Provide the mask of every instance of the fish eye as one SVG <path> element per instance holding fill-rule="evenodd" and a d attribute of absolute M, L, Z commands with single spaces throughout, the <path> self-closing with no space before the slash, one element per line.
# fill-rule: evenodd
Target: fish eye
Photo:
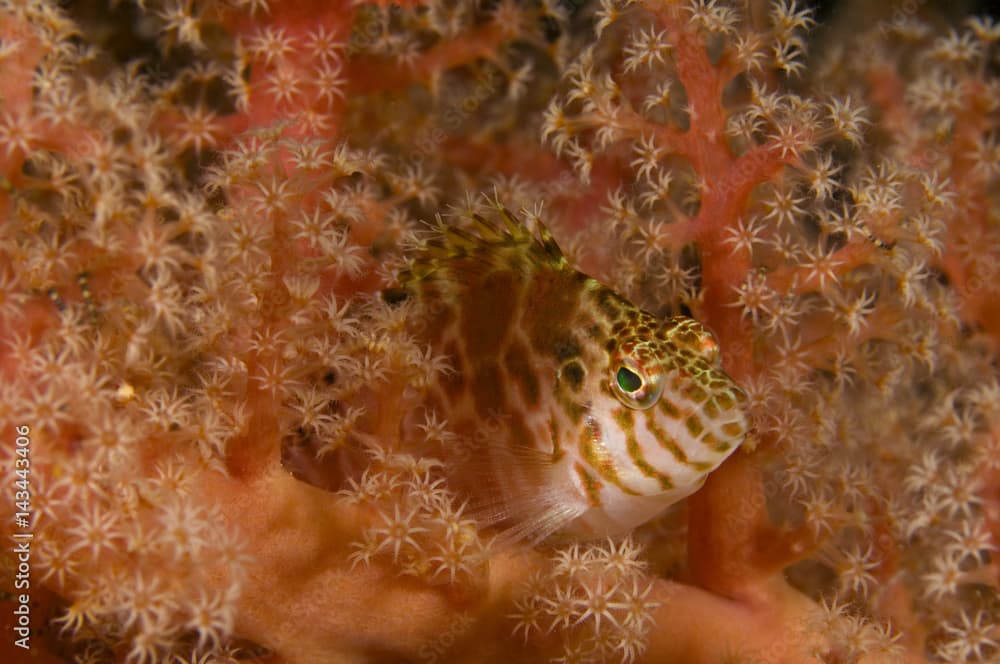
<path fill-rule="evenodd" d="M 662 394 L 663 385 L 660 373 L 650 375 L 636 362 L 629 358 L 624 358 L 613 366 L 615 367 L 610 380 L 612 391 L 622 404 L 633 409 L 647 409 L 654 405 Z"/>
<path fill-rule="evenodd" d="M 642 387 L 643 382 L 640 376 L 626 367 L 622 366 L 618 370 L 616 377 L 617 382 L 620 389 L 625 392 L 630 393 L 637 391 Z"/>

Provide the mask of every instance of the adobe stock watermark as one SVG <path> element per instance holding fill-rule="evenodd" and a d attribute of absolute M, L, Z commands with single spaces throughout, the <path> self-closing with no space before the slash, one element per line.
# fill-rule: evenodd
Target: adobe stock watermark
<path fill-rule="evenodd" d="M 432 664 L 441 660 L 458 641 L 468 638 L 475 621 L 474 617 L 466 612 L 462 612 L 450 623 L 448 627 L 432 640 L 422 645 L 418 651 L 419 660 L 427 664 Z M 477 648 L 477 654 L 482 656 L 482 650 Z"/>
<path fill-rule="evenodd" d="M 26 650 L 30 649 L 31 620 L 30 611 L 31 544 L 33 537 L 31 526 L 31 467 L 30 452 L 31 448 L 30 427 L 26 425 L 17 425 L 15 429 L 14 481 L 12 488 L 15 510 L 13 517 L 15 528 L 12 537 L 13 543 L 12 550 L 16 564 L 13 588 L 14 607 L 13 612 L 15 637 L 13 641 L 15 646 Z"/>
<path fill-rule="evenodd" d="M 967 305 L 990 293 L 995 293 L 998 288 L 997 284 L 1000 279 L 1000 267 L 992 263 L 984 263 L 981 267 L 973 272 L 971 276 L 957 287 L 956 291 L 963 304 Z"/>
<path fill-rule="evenodd" d="M 416 159 L 431 157 L 437 154 L 441 145 L 451 136 L 456 134 L 480 107 L 498 91 L 503 78 L 500 72 L 491 68 L 486 68 L 477 72 L 474 86 L 458 101 L 446 104 L 440 114 L 440 119 L 436 124 L 420 130 L 414 141 L 415 148 L 412 157 Z"/>
<path fill-rule="evenodd" d="M 508 443 L 506 436 L 509 430 L 511 415 L 496 409 L 491 409 L 486 418 L 480 421 L 474 430 L 464 435 L 459 435 L 452 446 L 453 458 L 456 463 L 462 463 L 482 455 L 484 451 L 492 447 L 496 449 L 505 449 Z"/>

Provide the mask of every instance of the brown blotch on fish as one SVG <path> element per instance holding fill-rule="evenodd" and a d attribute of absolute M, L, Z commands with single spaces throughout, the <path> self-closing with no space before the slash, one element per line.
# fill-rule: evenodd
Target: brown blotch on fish
<path fill-rule="evenodd" d="M 556 342 L 554 349 L 557 360 L 561 362 L 581 356 L 581 349 L 579 344 L 573 336 L 569 336 Z"/>
<path fill-rule="evenodd" d="M 659 402 L 659 406 L 662 412 L 670 417 L 677 419 L 681 418 L 681 412 L 679 408 L 668 399 L 662 396 Z"/>
<path fill-rule="evenodd" d="M 546 301 L 545 306 L 535 309 L 529 321 L 527 330 L 531 346 L 539 351 L 555 355 L 565 342 L 565 331 L 567 322 L 573 319 L 579 304 L 578 296 L 572 288 L 567 288 L 565 276 L 550 270 L 544 270 L 535 275 L 531 291 L 531 297 Z"/>
<path fill-rule="evenodd" d="M 596 298 L 598 305 L 607 317 L 613 320 L 617 318 L 622 314 L 617 302 L 618 298 L 616 294 L 609 289 L 603 288 L 598 291 Z"/>
<path fill-rule="evenodd" d="M 644 412 L 644 422 L 647 430 L 660 442 L 661 446 L 670 451 L 673 456 L 681 462 L 686 464 L 688 461 L 686 454 L 678 443 L 669 433 L 658 426 L 655 422 L 653 417 L 648 412 Z"/>
<path fill-rule="evenodd" d="M 473 371 L 472 386 L 473 397 L 476 410 L 479 416 L 485 419 L 489 417 L 498 410 L 502 411 L 506 410 L 507 402 L 501 372 L 498 365 L 495 361 L 488 361 L 483 363 Z"/>
<path fill-rule="evenodd" d="M 688 459 L 686 454 L 674 439 L 668 435 L 665 435 L 658 439 L 660 446 L 667 450 L 681 463 L 688 464 Z"/>
<path fill-rule="evenodd" d="M 523 417 L 520 413 L 509 414 L 508 424 L 511 440 L 515 446 L 534 447 L 534 438 Z"/>
<path fill-rule="evenodd" d="M 696 384 L 690 383 L 684 389 L 684 394 L 697 404 L 700 404 L 705 401 L 708 396 L 707 392 L 701 387 Z"/>
<path fill-rule="evenodd" d="M 672 479 L 667 475 L 654 468 L 644 457 L 634 433 L 630 432 L 626 438 L 626 450 L 634 465 L 646 476 L 656 479 L 661 489 L 665 491 L 672 490 L 675 486 Z"/>
<path fill-rule="evenodd" d="M 627 408 L 618 408 L 613 411 L 613 415 L 617 424 L 621 430 L 629 434 L 633 433 L 633 411 Z"/>
<path fill-rule="evenodd" d="M 717 394 L 716 400 L 722 410 L 729 410 L 735 405 L 735 401 L 730 392 L 726 391 L 722 391 Z"/>
<path fill-rule="evenodd" d="M 516 339 L 511 344 L 504 357 L 504 365 L 510 376 L 519 386 L 527 404 L 533 406 L 538 404 L 540 396 L 540 389 L 539 380 L 532 365 L 530 349 L 521 341 Z"/>
<path fill-rule="evenodd" d="M 469 357 L 495 357 L 499 355 L 503 341 L 510 328 L 509 322 L 515 318 L 518 301 L 519 284 L 513 272 L 495 272 L 488 275 L 479 286 L 482 292 L 478 297 L 466 299 L 461 312 L 461 332 Z"/>
<path fill-rule="evenodd" d="M 582 386 L 585 376 L 585 372 L 582 365 L 576 361 L 572 361 L 562 367 L 560 374 L 561 378 L 565 379 L 567 383 L 574 392 L 578 392 Z"/>
<path fill-rule="evenodd" d="M 715 451 L 720 453 L 724 453 L 731 449 L 732 445 L 729 441 L 721 441 L 715 437 L 712 433 L 706 433 L 704 437 L 701 440 L 702 444 Z"/>
<path fill-rule="evenodd" d="M 685 425 L 689 432 L 694 438 L 698 438 L 704 431 L 704 427 L 700 419 L 696 415 L 692 414 L 687 417 L 685 421 Z"/>
<path fill-rule="evenodd" d="M 590 505 L 597 508 L 601 505 L 600 490 L 603 486 L 601 482 L 587 471 L 585 467 L 579 463 L 575 463 L 574 468 L 581 480 L 588 498 Z"/>
<path fill-rule="evenodd" d="M 743 425 L 737 422 L 728 422 L 722 426 L 723 433 L 733 438 L 736 438 L 743 435 L 744 431 Z"/>
<path fill-rule="evenodd" d="M 720 412 L 715 399 L 711 399 L 702 407 L 703 411 L 707 417 L 711 419 L 715 419 L 719 416 Z"/>

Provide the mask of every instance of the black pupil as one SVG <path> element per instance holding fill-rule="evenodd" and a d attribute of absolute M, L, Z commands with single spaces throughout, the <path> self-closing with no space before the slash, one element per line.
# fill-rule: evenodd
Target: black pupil
<path fill-rule="evenodd" d="M 619 367 L 616 377 L 619 387 L 624 391 L 629 393 L 637 391 L 642 385 L 642 381 L 638 374 L 625 367 Z"/>

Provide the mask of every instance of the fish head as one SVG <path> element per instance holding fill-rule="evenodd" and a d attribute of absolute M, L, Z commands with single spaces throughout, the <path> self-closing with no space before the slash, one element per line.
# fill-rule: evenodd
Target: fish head
<path fill-rule="evenodd" d="M 578 401 L 579 412 L 576 451 L 582 466 L 580 488 L 589 494 L 591 503 L 606 512 L 622 511 L 621 522 L 634 522 L 638 497 L 657 497 L 651 507 L 673 503 L 698 489 L 710 473 L 743 442 L 747 427 L 743 407 L 745 395 L 721 366 L 719 345 L 712 332 L 692 317 L 678 316 L 662 320 L 615 295 L 613 305 L 602 308 L 604 313 L 613 311 L 614 315 L 603 327 L 607 334 L 599 342 L 601 352 L 591 358 L 582 391 L 587 399 Z"/>

